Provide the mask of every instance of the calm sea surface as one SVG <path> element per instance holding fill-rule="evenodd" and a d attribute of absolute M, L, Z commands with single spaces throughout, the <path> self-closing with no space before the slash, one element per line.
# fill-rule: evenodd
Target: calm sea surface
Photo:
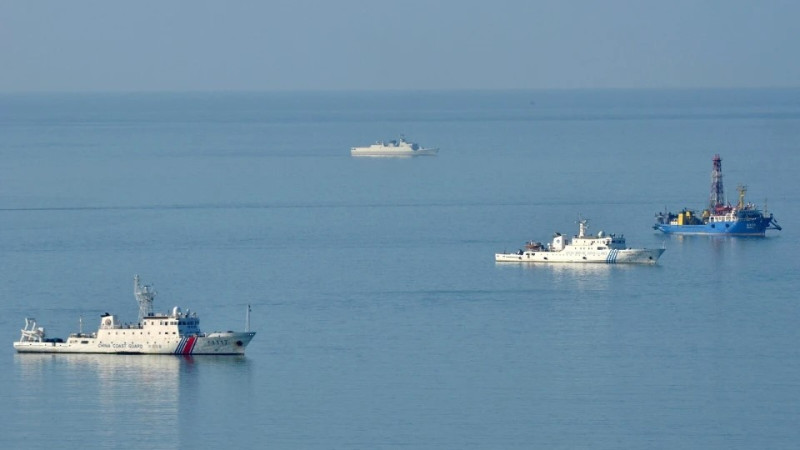
<path fill-rule="evenodd" d="M 795 449 L 800 441 L 800 274 L 800 90 L 409 92 L 352 93 L 0 95 L 0 448 L 188 448 L 683 449 Z M 80 316 L 89 331 L 106 310 L 135 321 L 134 273 L 155 286 L 157 311 L 177 305 L 199 312 L 204 331 L 244 328 L 246 304 L 252 304 L 251 325 L 258 333 L 243 357 L 16 355 L 12 347 L 26 316 L 35 316 L 53 338 L 77 331 Z M 761 238 L 668 237 L 651 230 L 655 211 L 703 206 L 708 198 L 712 156 L 722 155 L 726 193 L 734 201 L 736 184 L 747 184 L 749 201 L 768 206 L 784 229 Z M 574 234 L 578 216 L 589 218 L 592 231 L 623 233 L 632 247 L 667 247 L 657 266 L 526 266 L 494 264 L 493 253 L 518 249 L 525 240 L 548 240 L 554 231 Z M 349 147 L 400 136 L 441 149 L 439 156 L 408 159 L 349 157 Z"/>

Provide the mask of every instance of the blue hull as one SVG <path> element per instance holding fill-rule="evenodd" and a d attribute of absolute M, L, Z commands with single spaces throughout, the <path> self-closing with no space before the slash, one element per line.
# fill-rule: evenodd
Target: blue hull
<path fill-rule="evenodd" d="M 765 236 L 765 232 L 770 226 L 771 218 L 762 218 L 759 220 L 745 220 L 718 222 L 695 225 L 675 225 L 658 223 L 654 225 L 654 228 L 667 234 L 695 235 L 719 235 L 742 236 Z"/>

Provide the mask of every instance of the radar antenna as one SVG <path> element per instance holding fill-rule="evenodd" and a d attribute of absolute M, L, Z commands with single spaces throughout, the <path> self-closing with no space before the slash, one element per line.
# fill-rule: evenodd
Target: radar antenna
<path fill-rule="evenodd" d="M 134 293 L 139 305 L 139 323 L 143 322 L 144 318 L 153 314 L 153 302 L 156 292 L 151 285 L 142 285 L 138 275 L 135 275 L 134 280 Z"/>

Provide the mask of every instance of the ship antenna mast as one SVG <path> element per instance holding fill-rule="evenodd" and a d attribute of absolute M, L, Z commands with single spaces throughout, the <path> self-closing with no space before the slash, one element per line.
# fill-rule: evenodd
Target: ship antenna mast
<path fill-rule="evenodd" d="M 745 206 L 744 199 L 747 189 L 747 185 L 740 185 L 736 187 L 739 194 L 739 196 L 737 206 L 738 209 L 744 209 Z"/>
<path fill-rule="evenodd" d="M 579 232 L 578 237 L 585 237 L 587 229 L 588 229 L 588 219 L 583 219 L 580 215 L 578 216 Z"/>
<path fill-rule="evenodd" d="M 156 292 L 151 285 L 142 285 L 138 275 L 135 275 L 134 280 L 134 293 L 139 305 L 139 323 L 143 322 L 144 318 L 153 314 L 153 302 Z"/>
<path fill-rule="evenodd" d="M 247 306 L 246 318 L 245 331 L 248 332 L 250 331 L 250 316 L 251 308 L 249 304 Z"/>
<path fill-rule="evenodd" d="M 719 154 L 715 154 L 713 161 L 713 167 L 711 177 L 711 185 L 709 205 L 709 210 L 714 211 L 718 205 L 719 206 L 724 205 L 724 192 L 721 163 L 721 158 Z"/>

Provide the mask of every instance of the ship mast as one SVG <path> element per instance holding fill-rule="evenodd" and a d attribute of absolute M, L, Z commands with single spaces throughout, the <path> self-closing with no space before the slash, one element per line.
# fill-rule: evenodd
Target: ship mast
<path fill-rule="evenodd" d="M 145 318 L 153 314 L 153 302 L 156 292 L 150 285 L 142 285 L 138 275 L 135 275 L 134 280 L 134 293 L 138 303 L 139 303 L 139 323 L 141 324 Z"/>
<path fill-rule="evenodd" d="M 738 210 L 744 209 L 745 205 L 744 199 L 747 190 L 747 186 L 745 185 L 740 185 L 736 187 L 739 194 L 738 200 L 737 207 Z"/>
<path fill-rule="evenodd" d="M 711 177 L 711 186 L 709 204 L 709 210 L 714 211 L 719 206 L 724 206 L 724 190 L 722 177 L 721 158 L 719 154 L 715 154 L 713 161 L 713 167 Z"/>
<path fill-rule="evenodd" d="M 251 307 L 248 303 L 247 308 L 246 317 L 245 330 L 247 332 L 251 331 L 250 330 L 250 317 Z"/>

